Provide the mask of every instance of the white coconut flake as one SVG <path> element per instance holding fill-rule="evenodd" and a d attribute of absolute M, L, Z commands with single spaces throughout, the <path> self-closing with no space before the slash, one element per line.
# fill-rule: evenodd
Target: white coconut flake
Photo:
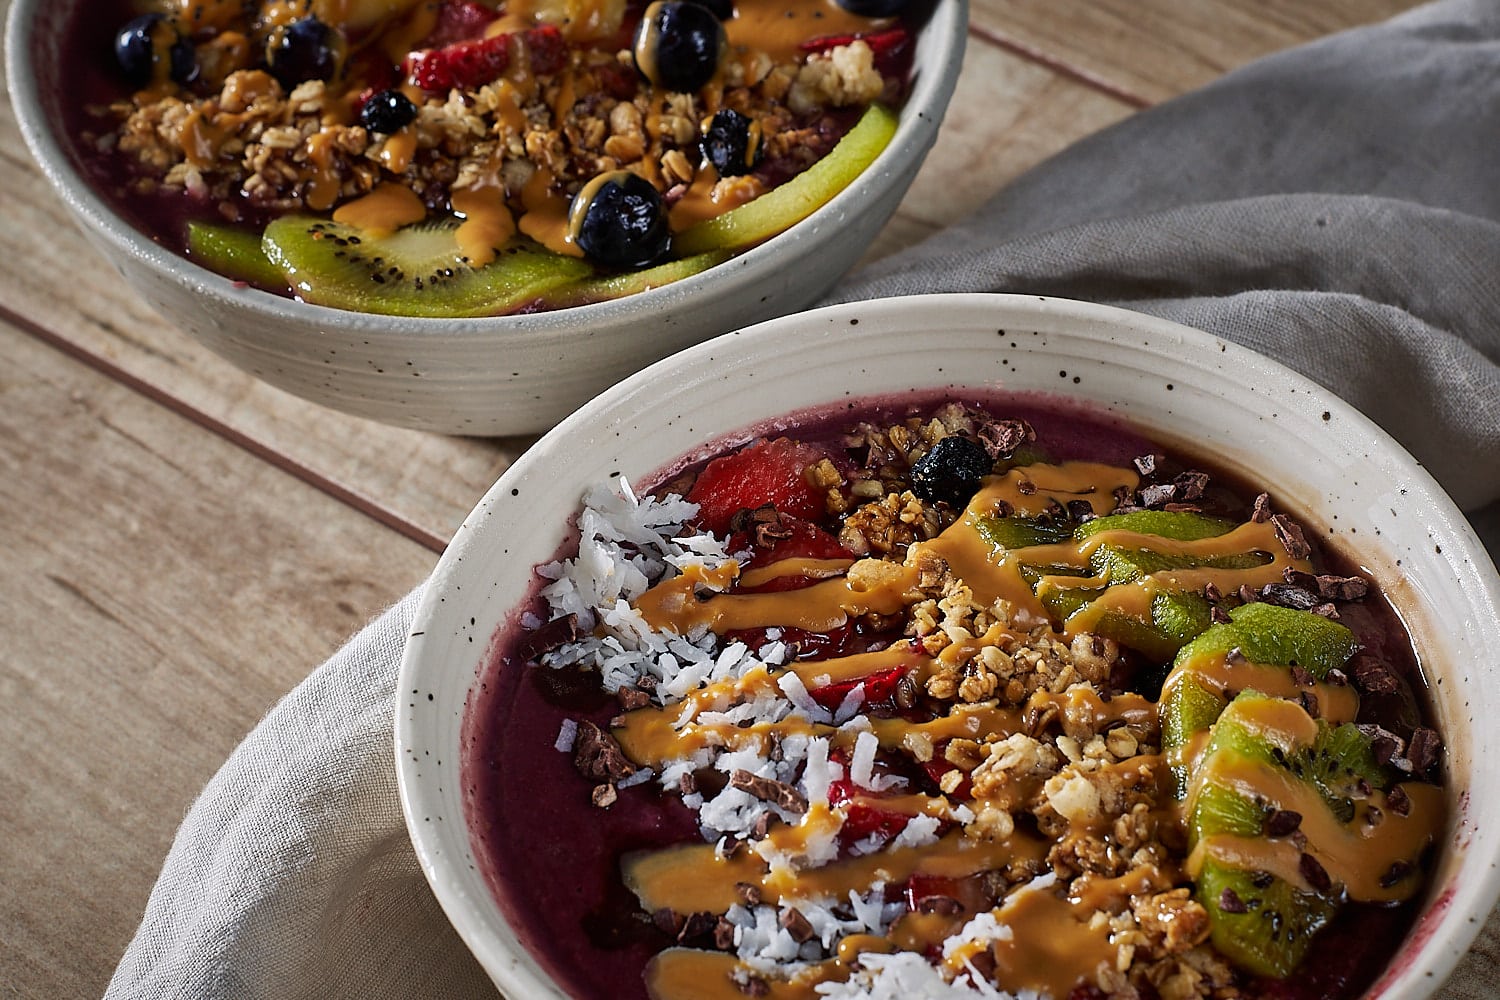
<path fill-rule="evenodd" d="M 654 775 L 651 769 L 647 768 L 640 768 L 625 778 L 616 782 L 617 789 L 623 789 L 627 788 L 650 781 Z"/>
<path fill-rule="evenodd" d="M 938 840 L 938 830 L 941 824 L 938 818 L 926 815 L 920 815 L 911 818 L 897 836 L 891 840 L 890 849 L 923 847 Z"/>
<path fill-rule="evenodd" d="M 565 717 L 562 721 L 554 746 L 556 750 L 566 753 L 571 752 L 575 746 L 578 729 L 578 725 L 575 719 Z"/>
<path fill-rule="evenodd" d="M 951 958 L 957 952 L 974 944 L 987 945 L 993 942 L 1013 940 L 1014 931 L 1007 925 L 1000 923 L 996 915 L 997 911 L 992 910 L 977 914 L 967 922 L 959 932 L 945 939 L 942 946 L 942 952 L 945 959 Z"/>
<path fill-rule="evenodd" d="M 865 700 L 865 684 L 861 682 L 847 693 L 834 713 L 833 722 L 840 726 L 855 716 L 863 705 Z"/>
<path fill-rule="evenodd" d="M 812 698 L 800 676 L 792 671 L 787 671 L 778 677 L 778 686 L 804 717 L 813 722 L 831 723 L 832 719 L 830 713 Z"/>

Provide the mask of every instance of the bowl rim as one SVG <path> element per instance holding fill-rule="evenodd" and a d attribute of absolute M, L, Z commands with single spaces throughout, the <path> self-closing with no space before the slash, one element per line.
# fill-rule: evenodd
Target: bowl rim
<path fill-rule="evenodd" d="M 45 116 L 30 34 L 48 0 L 13 0 L 7 18 L 4 47 L 11 100 L 22 136 L 35 161 L 85 232 L 99 235 L 114 250 L 146 267 L 156 276 L 180 283 L 215 302 L 258 315 L 271 322 L 337 327 L 360 334 L 376 344 L 387 339 L 396 347 L 416 336 L 436 341 L 446 337 L 466 339 L 487 332 L 540 335 L 543 342 L 564 340 L 580 325 L 627 337 L 631 332 L 614 329 L 644 311 L 657 312 L 689 307 L 718 284 L 719 294 L 756 285 L 785 265 L 781 257 L 795 240 L 858 209 L 871 193 L 921 160 L 934 141 L 959 77 L 967 38 L 969 0 L 932 0 L 929 16 L 917 43 L 934 47 L 929 60 L 914 70 L 912 89 L 899 111 L 898 128 L 884 151 L 843 190 L 794 226 L 732 258 L 736 267 L 717 266 L 677 281 L 616 299 L 540 313 L 465 318 L 393 317 L 312 304 L 235 283 L 197 262 L 167 249 L 118 215 L 80 172 Z"/>
<path fill-rule="evenodd" d="M 1111 306 L 1050 297 L 986 293 L 954 293 L 849 302 L 770 320 L 680 351 L 610 388 L 563 420 L 506 470 L 459 528 L 424 591 L 402 659 L 398 692 L 416 691 L 423 669 L 470 671 L 471 661 L 431 668 L 423 661 L 424 633 L 440 629 L 443 617 L 456 614 L 454 604 L 445 605 L 445 589 L 463 576 L 465 556 L 478 549 L 491 503 L 578 441 L 598 442 L 612 425 L 639 414 L 641 397 L 686 370 L 745 357 L 768 332 L 842 326 L 853 313 L 892 309 L 917 322 L 929 322 L 945 308 L 986 310 L 998 324 L 1026 330 L 1026 316 L 1039 323 L 1063 322 L 1110 327 L 1125 334 L 1160 336 L 1190 357 L 1210 358 L 1291 389 L 1291 407 L 1306 409 L 1315 405 L 1386 451 L 1388 460 L 1400 466 L 1407 499 L 1422 505 L 1430 537 L 1441 539 L 1445 559 L 1463 557 L 1479 575 L 1474 600 L 1495 612 L 1491 620 L 1500 620 L 1500 575 L 1465 517 L 1430 474 L 1397 442 L 1354 407 L 1317 384 L 1260 353 L 1176 322 Z M 1450 819 L 1450 842 L 1462 839 L 1469 848 L 1458 862 L 1462 880 L 1454 879 L 1435 900 L 1432 887 L 1419 924 L 1406 935 L 1401 964 L 1388 969 L 1365 996 L 1412 998 L 1427 995 L 1450 975 L 1483 927 L 1483 917 L 1500 898 L 1499 831 L 1491 832 L 1466 823 L 1463 804 Z M 539 987 L 561 997 L 549 981 L 494 953 L 493 933 L 441 856 L 436 831 L 419 819 L 441 796 L 407 759 L 417 737 L 413 719 L 398 702 L 393 736 L 399 795 L 418 859 L 440 904 L 461 937 L 503 989 L 529 995 Z M 1482 633 L 1479 640 L 1500 653 L 1500 631 Z M 745 429 L 738 426 L 704 432 L 704 441 Z M 1478 762 L 1473 759 L 1466 774 L 1470 789 L 1477 789 Z M 672 462 L 678 455 L 660 455 L 660 463 Z M 478 673 L 464 684 L 470 691 Z"/>

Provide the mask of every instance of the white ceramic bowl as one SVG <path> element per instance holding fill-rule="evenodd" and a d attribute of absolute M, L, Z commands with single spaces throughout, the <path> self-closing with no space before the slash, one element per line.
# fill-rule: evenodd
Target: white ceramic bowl
<path fill-rule="evenodd" d="M 804 308 L 824 294 L 864 253 L 899 204 L 933 143 L 957 78 L 966 41 L 968 0 L 936 0 L 916 44 L 914 83 L 896 134 L 877 161 L 840 194 L 800 224 L 733 260 L 689 279 L 623 299 L 543 314 L 475 319 L 388 318 L 304 304 L 235 284 L 163 248 L 124 221 L 88 186 L 68 142 L 55 133 L 68 68 L 60 50 L 63 27 L 83 0 L 14 0 L 5 37 L 9 89 L 23 135 L 33 155 L 92 243 L 154 310 L 244 370 L 289 392 L 346 412 L 402 426 L 453 434 L 486 435 L 541 432 L 616 380 L 672 352 L 737 327 Z"/>
<path fill-rule="evenodd" d="M 1500 893 L 1500 798 L 1479 794 L 1482 763 L 1500 756 L 1500 729 L 1475 722 L 1500 716 L 1500 577 L 1461 514 L 1420 465 L 1367 419 L 1307 380 L 1257 354 L 1197 331 L 1139 314 L 1077 302 L 1002 295 L 916 297 L 849 304 L 772 321 L 687 350 L 616 386 L 571 416 L 513 464 L 460 528 L 424 595 L 403 663 L 396 728 L 398 776 L 408 823 L 424 872 L 461 936 L 508 996 L 563 997 L 518 943 L 477 870 L 456 773 L 466 701 L 486 662 L 486 652 L 529 592 L 528 568 L 553 557 L 585 489 L 617 472 L 638 482 L 712 439 L 781 418 L 796 409 L 915 389 L 966 387 L 1049 393 L 1087 402 L 1167 440 L 1192 441 L 1196 451 L 1273 489 L 1278 506 L 1298 514 L 1335 548 L 1346 548 L 1379 583 L 1417 639 L 1446 742 L 1453 817 L 1418 926 L 1370 997 L 1409 1000 L 1430 995 L 1468 947 Z"/>

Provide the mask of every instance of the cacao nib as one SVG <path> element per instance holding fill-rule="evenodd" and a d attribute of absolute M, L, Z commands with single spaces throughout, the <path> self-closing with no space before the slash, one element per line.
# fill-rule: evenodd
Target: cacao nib
<path fill-rule="evenodd" d="M 737 768 L 731 775 L 729 784 L 733 787 L 745 791 L 759 799 L 776 805 L 786 811 L 798 814 L 805 813 L 808 807 L 807 799 L 791 785 L 756 775 L 747 770 Z"/>

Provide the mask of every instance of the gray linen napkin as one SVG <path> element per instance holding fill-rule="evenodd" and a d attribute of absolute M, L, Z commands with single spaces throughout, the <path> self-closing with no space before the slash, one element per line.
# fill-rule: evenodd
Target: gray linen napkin
<path fill-rule="evenodd" d="M 1500 182 L 1500 6 L 1475 0 L 1445 0 L 1380 26 L 1349 33 L 1267 59 L 1084 141 L 1017 181 L 974 218 L 850 279 L 836 293 L 842 299 L 932 291 L 1020 291 L 1112 302 L 1198 326 L 1278 358 L 1341 395 L 1386 427 L 1424 462 L 1471 515 L 1494 553 L 1500 553 Z M 466 998 L 495 993 L 445 921 L 407 843 L 397 801 L 390 740 L 397 665 L 417 601 L 410 595 L 363 631 L 277 706 L 232 756 L 192 808 L 166 860 L 143 921 L 107 991 L 110 998 Z M 1440 994 L 1443 1000 L 1491 998 L 1500 968 L 1500 918 L 1493 917 L 1478 945 Z"/>

